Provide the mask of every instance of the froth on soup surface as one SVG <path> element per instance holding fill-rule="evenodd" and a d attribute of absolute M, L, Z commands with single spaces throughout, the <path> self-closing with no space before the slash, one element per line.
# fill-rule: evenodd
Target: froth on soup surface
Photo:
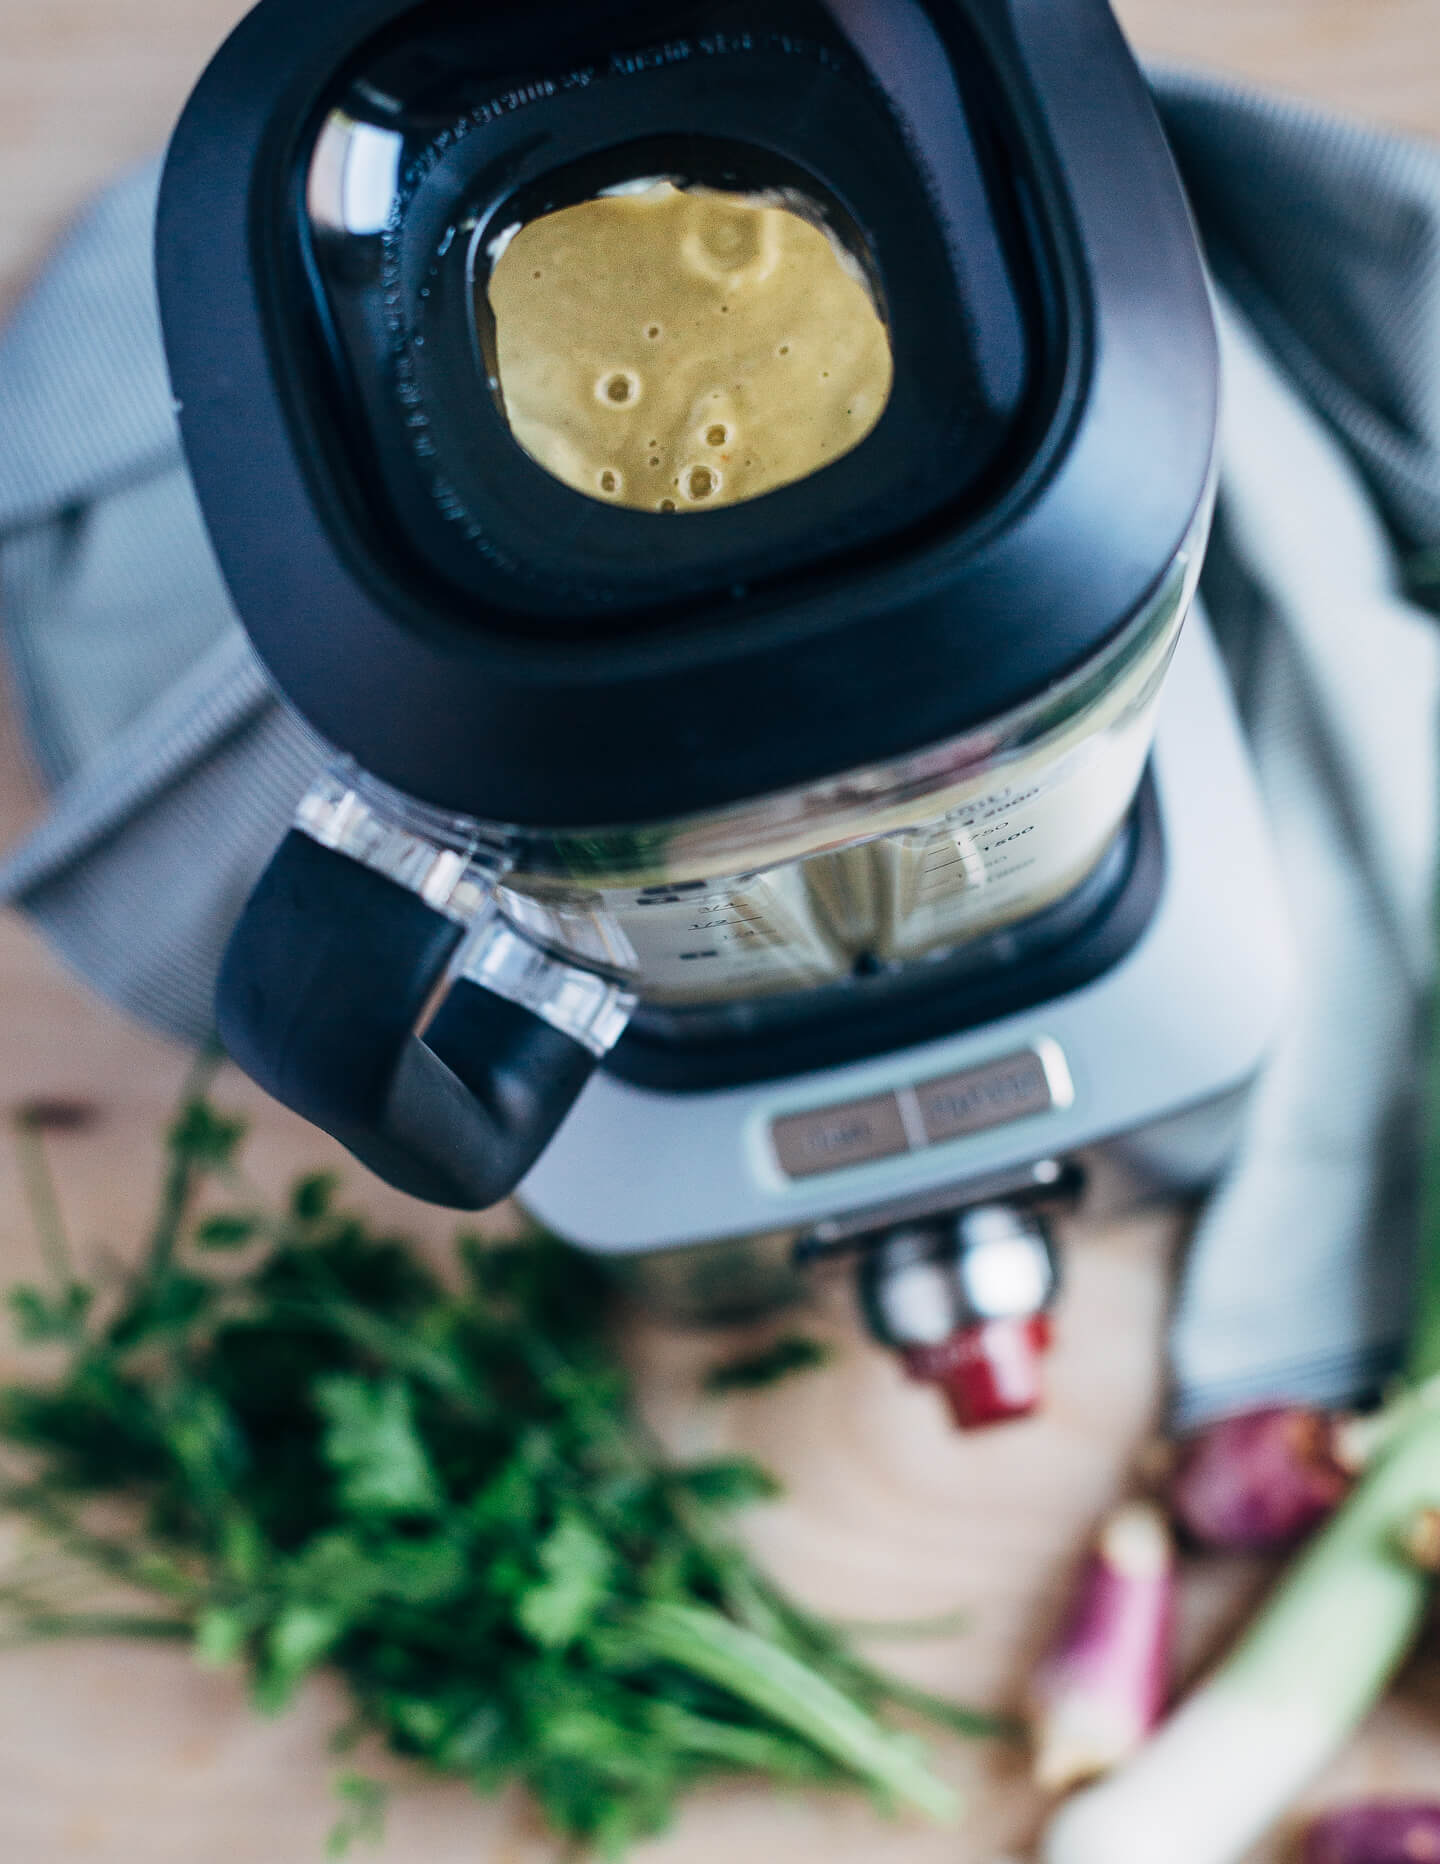
<path fill-rule="evenodd" d="M 487 290 L 495 322 L 501 395 L 512 432 L 524 450 L 562 482 L 598 500 L 655 512 L 695 512 L 752 499 L 814 473 L 852 450 L 870 433 L 884 411 L 894 376 L 888 333 L 857 267 L 819 226 L 767 198 L 676 187 L 666 181 L 634 193 L 602 197 L 543 216 L 520 229 L 497 260 Z"/>

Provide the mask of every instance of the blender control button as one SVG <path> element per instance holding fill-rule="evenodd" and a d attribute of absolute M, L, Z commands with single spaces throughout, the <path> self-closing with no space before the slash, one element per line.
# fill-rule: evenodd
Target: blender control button
<path fill-rule="evenodd" d="M 777 1160 L 788 1178 L 799 1179 L 907 1152 L 910 1146 L 897 1097 L 892 1093 L 789 1116 L 774 1121 L 771 1131 Z"/>
<path fill-rule="evenodd" d="M 1028 1049 L 975 1068 L 920 1084 L 915 1091 L 929 1144 L 980 1132 L 1027 1116 L 1049 1111 L 1058 1104 L 1054 1085 L 1041 1054 Z"/>

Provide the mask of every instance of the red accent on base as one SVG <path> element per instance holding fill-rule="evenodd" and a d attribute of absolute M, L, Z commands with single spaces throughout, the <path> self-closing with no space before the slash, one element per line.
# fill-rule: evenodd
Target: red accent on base
<path fill-rule="evenodd" d="M 1043 1361 L 1053 1339 L 1049 1314 L 1043 1313 L 1026 1318 L 986 1321 L 963 1328 L 938 1346 L 908 1348 L 901 1355 L 911 1378 L 936 1385 L 944 1391 L 959 1429 L 975 1429 L 1027 1416 L 1041 1407 L 1044 1399 Z"/>

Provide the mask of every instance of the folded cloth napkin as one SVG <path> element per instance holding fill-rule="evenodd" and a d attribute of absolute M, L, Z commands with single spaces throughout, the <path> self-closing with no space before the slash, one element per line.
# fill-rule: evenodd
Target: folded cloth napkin
<path fill-rule="evenodd" d="M 1220 518 L 1204 595 L 1233 676 L 1272 820 L 1302 963 L 1299 1008 L 1255 1095 L 1239 1157 L 1203 1215 L 1183 1273 L 1173 1333 L 1176 1411 L 1187 1421 L 1266 1395 L 1340 1401 L 1372 1388 L 1397 1355 L 1407 1319 L 1423 1013 L 1430 979 L 1440 652 L 1431 618 L 1404 599 L 1400 565 L 1440 539 L 1440 153 L 1202 78 L 1159 73 L 1155 84 L 1221 291 L 1226 382 Z M 23 907 L 74 969 L 138 1017 L 190 1041 L 209 1031 L 214 973 L 229 928 L 323 754 L 271 693 L 236 621 L 210 555 L 179 453 L 156 323 L 149 259 L 156 176 L 149 170 L 118 186 L 83 219 L 0 341 L 0 626 L 36 758 L 52 790 L 49 817 L 0 867 L 0 896 Z"/>
<path fill-rule="evenodd" d="M 1272 826 L 1299 957 L 1299 1002 L 1289 1028 L 1255 1092 L 1239 1156 L 1200 1219 L 1180 1286 L 1171 1344 L 1177 1414 L 1188 1422 L 1273 1395 L 1341 1403 L 1372 1391 L 1399 1359 L 1408 1323 L 1418 1205 L 1419 1107 L 1434 940 L 1440 654 L 1433 618 L 1405 599 L 1403 566 L 1440 538 L 1440 151 L 1350 126 L 1310 110 L 1195 77 L 1160 75 L 1157 92 L 1221 292 L 1224 375 L 1220 517 L 1203 590 L 1241 705 Z"/>

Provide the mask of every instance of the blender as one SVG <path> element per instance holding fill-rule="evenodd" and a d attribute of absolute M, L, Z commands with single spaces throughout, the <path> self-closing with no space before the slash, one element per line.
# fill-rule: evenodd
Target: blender
<path fill-rule="evenodd" d="M 161 197 L 158 277 L 172 378 L 200 505 L 239 612 L 279 691 L 315 734 L 320 773 L 236 926 L 219 985 L 220 1030 L 243 1068 L 390 1182 L 425 1199 L 474 1209 L 515 1191 L 560 1236 L 635 1265 L 699 1312 L 790 1292 L 817 1261 L 854 1256 L 870 1324 L 973 1425 L 1035 1406 L 1057 1271 L 1044 1213 L 1098 1144 L 1172 1187 L 1213 1174 L 1284 1003 L 1288 956 L 1262 821 L 1214 647 L 1191 608 L 1211 516 L 1218 370 L 1206 283 L 1180 187 L 1142 80 L 1104 0 L 686 0 L 667 5 L 346 1 L 305 11 L 263 0 L 217 56 L 176 131 Z"/>

